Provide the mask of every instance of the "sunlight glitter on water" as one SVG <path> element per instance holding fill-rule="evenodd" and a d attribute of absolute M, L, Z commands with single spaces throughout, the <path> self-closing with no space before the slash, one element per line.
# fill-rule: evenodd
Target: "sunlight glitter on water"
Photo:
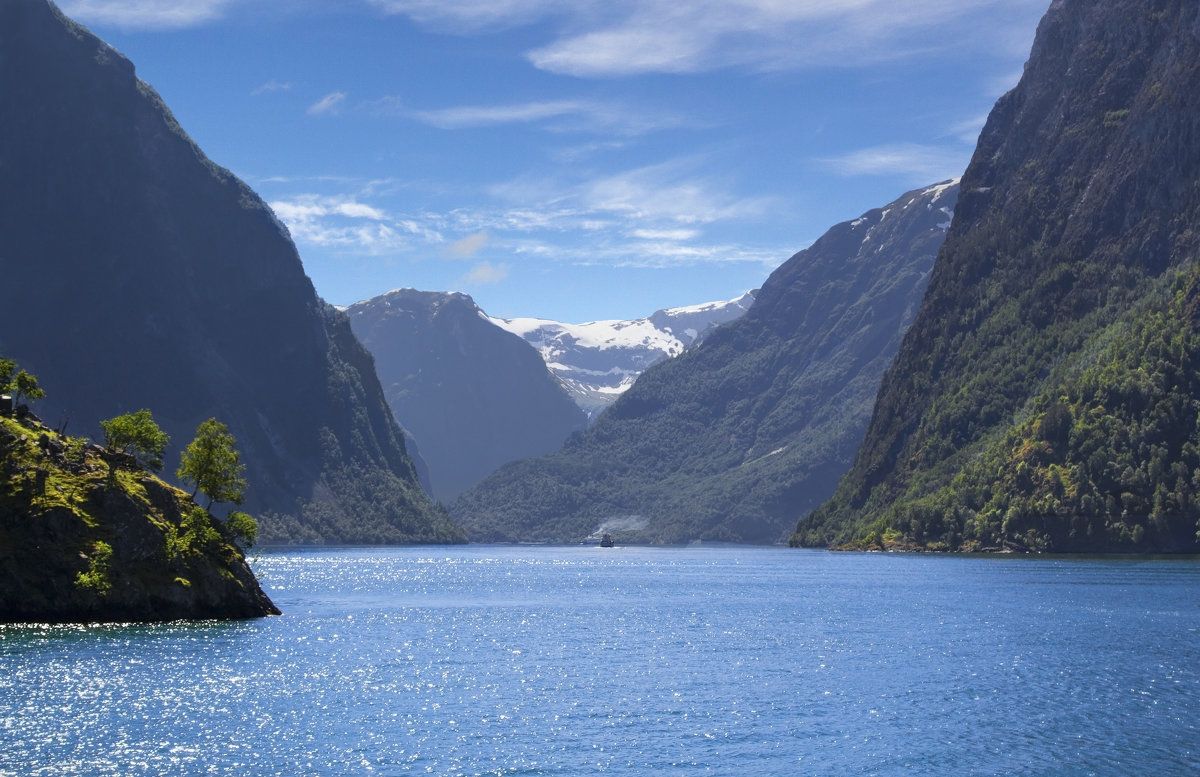
<path fill-rule="evenodd" d="M 348 549 L 266 552 L 254 563 L 286 615 L 244 623 L 106 627 L 0 627 L 0 775 L 213 773 L 284 774 L 643 774 L 675 771 L 714 774 L 1125 774 L 1135 760 L 1141 773 L 1194 774 L 1200 698 L 1200 563 L 1188 560 L 1149 563 L 886 557 L 755 549 L 627 549 L 618 555 L 587 548 Z"/>

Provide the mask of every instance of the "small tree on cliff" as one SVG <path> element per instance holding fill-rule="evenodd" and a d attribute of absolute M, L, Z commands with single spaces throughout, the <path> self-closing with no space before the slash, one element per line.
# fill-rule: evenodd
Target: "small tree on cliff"
<path fill-rule="evenodd" d="M 198 490 L 207 495 L 209 500 L 206 510 L 215 502 L 227 502 L 242 504 L 246 482 L 243 475 L 245 467 L 240 462 L 235 439 L 224 424 L 211 417 L 198 426 L 195 438 L 181 454 L 181 464 L 176 474 L 182 481 L 194 483 L 193 499 Z"/>
<path fill-rule="evenodd" d="M 155 471 L 161 470 L 163 466 L 163 457 L 169 438 L 154 421 L 149 410 L 143 409 L 134 413 L 122 415 L 105 421 L 100 422 L 104 435 L 105 446 L 112 450 L 123 451 L 131 455 L 144 466 Z"/>
<path fill-rule="evenodd" d="M 45 392 L 39 385 L 36 377 L 22 369 L 16 376 L 13 381 L 14 396 L 15 404 L 20 405 L 23 398 L 31 402 L 45 397 Z"/>
<path fill-rule="evenodd" d="M 22 399 L 34 401 L 45 397 L 45 391 L 39 386 L 37 378 L 24 370 L 21 370 L 14 375 L 17 365 L 15 361 L 7 358 L 0 358 L 0 393 L 7 392 L 12 392 L 14 400 L 14 405 L 20 405 Z"/>

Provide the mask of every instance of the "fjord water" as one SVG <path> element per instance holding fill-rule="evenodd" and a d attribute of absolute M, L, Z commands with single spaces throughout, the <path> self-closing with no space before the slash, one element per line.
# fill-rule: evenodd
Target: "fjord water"
<path fill-rule="evenodd" d="M 772 549 L 465 547 L 266 551 L 253 564 L 284 616 L 247 622 L 86 627 L 10 626 L 0 628 L 0 775 L 248 774 L 253 775 L 538 775 L 542 774 L 897 775 L 1193 775 L 1200 770 L 1200 562 L 1194 559 L 1001 558 L 850 554 Z"/>

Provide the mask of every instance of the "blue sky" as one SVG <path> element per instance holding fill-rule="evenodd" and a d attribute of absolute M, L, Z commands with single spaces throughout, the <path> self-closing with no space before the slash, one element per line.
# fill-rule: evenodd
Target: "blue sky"
<path fill-rule="evenodd" d="M 62 0 L 60 7 L 127 55 L 208 155 L 253 185 L 289 227 L 318 293 L 334 304 L 348 304 L 400 286 L 469 292 L 490 315 L 543 317 L 571 322 L 645 316 L 659 308 L 730 298 L 761 284 L 769 272 L 832 226 L 921 186 L 961 174 L 992 103 L 1016 83 L 1048 0 L 258 0 Z"/>

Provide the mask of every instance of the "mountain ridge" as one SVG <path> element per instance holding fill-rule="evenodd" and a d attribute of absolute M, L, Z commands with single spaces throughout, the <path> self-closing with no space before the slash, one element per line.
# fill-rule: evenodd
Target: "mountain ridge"
<path fill-rule="evenodd" d="M 880 389 L 873 420 L 851 470 L 831 500 L 798 524 L 794 543 L 878 545 L 886 534 L 899 546 L 963 549 L 1178 551 L 1179 525 L 1195 525 L 1197 510 L 1190 486 L 1151 468 L 1159 448 L 1186 462 L 1191 455 L 1156 423 L 1154 408 L 1192 401 L 1188 378 L 1160 365 L 1161 347 L 1135 340 L 1146 316 L 1156 316 L 1181 339 L 1177 356 L 1185 366 L 1191 337 L 1185 304 L 1172 302 L 1200 251 L 1200 103 L 1194 85 L 1200 77 L 1200 8 L 1173 0 L 1116 0 L 1101 4 L 1056 0 L 1042 20 L 1022 80 L 992 110 L 963 181 L 963 193 L 920 311 Z M 1144 393 L 1116 391 L 1107 406 L 1086 387 L 1102 353 L 1123 367 L 1109 376 L 1113 388 L 1149 379 Z M 979 471 L 977 462 L 992 462 L 991 476 Z M 1110 430 L 1096 432 L 1095 418 Z"/>
<path fill-rule="evenodd" d="M 696 541 L 781 542 L 794 525 L 796 513 L 814 507 L 832 491 L 838 477 L 848 465 L 866 427 L 877 384 L 915 310 L 957 196 L 957 185 L 949 182 L 907 193 L 886 207 L 833 227 L 810 247 L 794 255 L 769 277 L 747 314 L 714 329 L 699 345 L 650 368 L 585 431 L 571 437 L 563 449 L 544 457 L 509 463 L 460 497 L 450 509 L 473 541 L 576 542 L 611 531 L 623 542 L 682 543 Z"/>
<path fill-rule="evenodd" d="M 0 286 L 0 306 L 24 325 L 0 330 L 0 347 L 39 374 L 50 395 L 45 412 L 67 425 L 150 407 L 173 440 L 170 459 L 202 419 L 216 416 L 234 432 L 248 465 L 247 507 L 260 518 L 263 541 L 310 542 L 444 541 L 460 536 L 418 486 L 398 428 L 385 403 L 369 355 L 354 338 L 346 318 L 318 298 L 286 229 L 250 187 L 206 157 L 128 60 L 45 0 L 6 0 L 0 7 L 0 181 L 0 261 L 7 279 Z"/>
<path fill-rule="evenodd" d="M 346 308 L 353 329 L 373 356 L 388 402 L 400 423 L 414 436 L 428 466 L 432 493 L 437 500 L 448 502 L 502 464 L 515 459 L 544 454 L 559 448 L 570 433 L 586 427 L 586 416 L 574 403 L 535 351 L 520 338 L 496 326 L 467 294 L 398 289 Z"/>

